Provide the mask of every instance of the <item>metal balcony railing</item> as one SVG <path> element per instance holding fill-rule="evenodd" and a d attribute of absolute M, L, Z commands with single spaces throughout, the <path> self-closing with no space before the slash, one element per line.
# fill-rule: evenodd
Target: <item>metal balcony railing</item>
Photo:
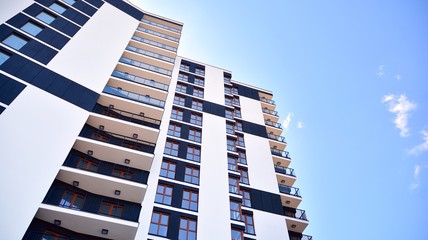
<path fill-rule="evenodd" d="M 276 135 L 272 133 L 268 133 L 268 138 L 278 141 L 285 143 L 286 143 L 285 138 L 285 137 L 278 135 Z"/>
<path fill-rule="evenodd" d="M 290 155 L 288 151 L 283 151 L 273 148 L 271 148 L 271 153 L 276 156 L 284 157 L 285 158 L 289 158 L 290 160 Z"/>
<path fill-rule="evenodd" d="M 181 30 L 168 26 L 155 22 L 142 18 L 141 21 L 142 22 L 155 26 L 161 28 L 171 31 L 175 32 L 180 34 L 181 32 Z"/>
<path fill-rule="evenodd" d="M 305 235 L 297 236 L 291 236 L 290 234 L 290 240 L 313 240 L 312 236 Z"/>
<path fill-rule="evenodd" d="M 286 216 L 302 220 L 308 221 L 307 217 L 305 213 L 305 210 L 289 208 L 284 207 L 285 216 Z"/>
<path fill-rule="evenodd" d="M 156 144 L 149 142 L 132 138 L 118 134 L 105 131 L 97 129 L 89 125 L 85 125 L 80 132 L 79 136 L 115 145 L 144 152 L 153 154 Z"/>
<path fill-rule="evenodd" d="M 261 96 L 260 101 L 271 104 L 272 105 L 276 105 L 274 100 L 270 100 L 263 97 L 262 98 Z"/>
<path fill-rule="evenodd" d="M 176 42 L 179 42 L 179 39 L 175 37 L 155 31 L 141 27 L 137 27 L 137 30 L 143 32 L 159 37 Z"/>
<path fill-rule="evenodd" d="M 294 169 L 290 168 L 282 167 L 283 166 L 274 165 L 275 169 L 275 172 L 280 173 L 291 176 L 296 177 L 295 172 L 294 174 Z"/>
<path fill-rule="evenodd" d="M 280 184 L 278 184 L 279 190 L 282 193 L 299 197 L 301 197 L 299 189 L 294 187 L 289 186 Z"/>
<path fill-rule="evenodd" d="M 269 126 L 276 127 L 274 128 L 282 129 L 281 124 L 279 123 L 274 122 L 269 120 L 265 120 L 265 124 Z"/>
<path fill-rule="evenodd" d="M 151 45 L 157 47 L 174 52 L 177 52 L 177 48 L 164 44 L 151 40 L 136 36 L 137 35 L 133 35 L 132 38 L 134 40 L 143 43 Z"/>
<path fill-rule="evenodd" d="M 112 76 L 120 78 L 126 80 L 143 85 L 151 87 L 165 91 L 168 91 L 169 86 L 166 84 L 154 81 L 154 80 L 136 76 L 128 73 L 116 70 L 115 69 L 112 73 Z"/>
<path fill-rule="evenodd" d="M 163 108 L 165 104 L 165 102 L 161 100 L 153 98 L 147 95 L 142 95 L 140 94 L 127 91 L 120 88 L 116 88 L 108 85 L 106 85 L 103 91 L 105 93 L 131 100 L 150 105 L 161 108 Z"/>
<path fill-rule="evenodd" d="M 174 63 L 175 61 L 175 59 L 168 57 L 164 55 L 159 54 L 149 51 L 139 48 L 137 48 L 129 45 L 126 47 L 126 51 L 127 50 L 137 53 L 147 56 L 155 58 L 161 60 L 171 63 Z"/>
<path fill-rule="evenodd" d="M 271 110 L 270 110 L 267 108 L 262 108 L 262 112 L 265 113 L 276 116 L 279 116 L 277 111 Z"/>
<path fill-rule="evenodd" d="M 152 65 L 146 63 L 123 57 L 122 56 L 119 60 L 119 62 L 134 66 L 142 69 L 151 71 L 165 75 L 170 76 L 171 76 L 172 72 L 166 69 L 165 69 Z"/>

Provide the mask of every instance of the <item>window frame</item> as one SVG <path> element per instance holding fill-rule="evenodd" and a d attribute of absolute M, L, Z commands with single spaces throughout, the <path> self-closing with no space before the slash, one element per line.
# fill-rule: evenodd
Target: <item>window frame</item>
<path fill-rule="evenodd" d="M 248 185 L 250 184 L 249 181 L 248 169 L 241 167 L 239 167 L 238 170 L 240 174 L 240 183 L 242 183 Z"/>
<path fill-rule="evenodd" d="M 244 189 L 240 189 L 240 194 L 242 197 L 242 206 L 249 207 L 251 207 L 251 192 L 248 190 Z"/>
<path fill-rule="evenodd" d="M 195 125 L 202 126 L 202 117 L 203 115 L 199 113 L 193 112 L 191 112 L 190 121 L 190 123 Z"/>
<path fill-rule="evenodd" d="M 203 101 L 195 99 L 192 99 L 192 103 L 191 108 L 199 111 L 203 111 Z"/>
<path fill-rule="evenodd" d="M 181 63 L 180 66 L 180 70 L 186 71 L 189 72 L 190 70 L 190 65 L 189 64 Z"/>
<path fill-rule="evenodd" d="M 205 80 L 203 78 L 195 77 L 194 80 L 194 84 L 200 86 L 204 86 Z"/>
<path fill-rule="evenodd" d="M 168 140 L 167 139 L 164 150 L 164 154 L 172 156 L 178 156 L 179 148 L 179 143 L 174 141 Z M 168 146 L 169 145 L 171 146 Z M 167 151 L 168 150 L 170 151 Z"/>
<path fill-rule="evenodd" d="M 233 138 L 228 137 L 227 140 L 227 150 L 229 151 L 236 152 L 237 150 L 236 145 L 237 147 L 237 140 Z"/>
<path fill-rule="evenodd" d="M 166 237 L 168 232 L 168 228 L 170 215 L 166 213 L 155 211 L 153 211 L 149 227 L 149 234 L 159 236 Z M 152 232 L 152 226 L 156 226 L 157 230 L 156 229 L 156 233 Z M 154 216 L 155 214 L 158 215 L 158 221 L 154 221 Z M 164 228 L 165 233 L 163 234 L 159 234 L 162 232 L 160 228 Z M 166 223 L 163 223 L 163 217 L 166 217 Z"/>
<path fill-rule="evenodd" d="M 238 170 L 238 158 L 234 156 L 228 155 L 228 170 L 237 172 Z"/>
<path fill-rule="evenodd" d="M 186 209 L 188 210 L 197 212 L 198 210 L 198 204 L 199 194 L 197 191 L 188 189 L 183 189 L 182 201 L 181 206 L 182 209 Z M 185 193 L 189 194 L 187 198 L 185 198 Z M 196 195 L 196 199 L 192 198 L 195 196 L 193 195 Z"/>
<path fill-rule="evenodd" d="M 82 194 L 66 190 L 63 194 L 60 200 L 59 205 L 60 206 L 66 208 L 74 209 L 78 210 L 82 209 L 85 203 L 86 197 Z M 81 206 L 74 206 L 74 204 L 78 198 L 81 199 L 82 199 Z M 69 201 L 64 197 L 68 194 L 72 195 L 72 197 L 70 201 Z M 64 204 L 67 202 L 68 202 L 68 205 Z M 63 202 L 64 200 L 64 203 Z"/>
<path fill-rule="evenodd" d="M 178 76 L 178 80 L 185 82 L 188 82 L 189 76 L 189 75 L 185 73 L 179 72 Z"/>
<path fill-rule="evenodd" d="M 172 203 L 172 202 L 174 187 L 170 185 L 162 183 L 159 183 L 156 190 L 155 199 L 155 203 L 163 204 L 165 205 L 169 205 L 169 207 Z M 157 199 L 160 198 L 160 200 Z"/>
<path fill-rule="evenodd" d="M 133 174 L 131 173 L 133 172 L 126 171 L 119 169 L 113 169 L 112 173 L 112 177 L 113 176 L 123 179 L 127 179 L 128 180 L 132 179 Z"/>
<path fill-rule="evenodd" d="M 185 96 L 179 95 L 175 95 L 174 97 L 173 104 L 177 105 L 178 106 L 185 106 L 185 100 L 186 100 Z"/>
<path fill-rule="evenodd" d="M 247 165 L 246 152 L 245 150 L 239 150 L 237 151 L 238 155 L 238 163 L 240 163 L 246 165 Z"/>
<path fill-rule="evenodd" d="M 105 215 L 113 217 L 117 217 L 119 218 L 122 216 L 123 212 L 125 206 L 123 204 L 108 202 L 110 201 L 102 201 L 98 210 L 98 214 Z M 108 206 L 108 213 L 102 212 L 103 208 L 103 206 Z M 118 209 L 120 210 L 119 213 L 114 212 Z"/>
<path fill-rule="evenodd" d="M 189 218 L 182 217 L 180 218 L 179 231 L 179 237 L 177 237 L 181 240 L 196 240 L 197 236 L 197 221 L 198 220 Z M 183 221 L 186 221 L 186 226 L 182 226 Z M 191 226 L 192 222 L 195 227 L 193 230 Z M 184 232 L 185 232 L 185 237 L 183 238 L 184 237 L 180 234 Z M 189 233 L 194 233 L 190 236 L 189 237 Z"/>
<path fill-rule="evenodd" d="M 200 162 L 201 152 L 201 148 L 199 146 L 189 145 L 187 146 L 186 155 L 186 159 L 189 160 L 197 162 Z"/>
<path fill-rule="evenodd" d="M 232 228 L 231 230 L 232 234 L 232 238 L 230 239 L 235 240 L 244 240 L 244 231 L 240 229 Z M 240 234 L 239 237 L 240 238 L 235 238 L 233 233 L 236 232 Z"/>
<path fill-rule="evenodd" d="M 205 69 L 204 69 L 197 67 L 195 69 L 195 74 L 202 75 L 200 76 L 205 76 Z"/>
<path fill-rule="evenodd" d="M 169 161 L 163 160 L 161 164 L 160 176 L 172 179 L 175 179 L 175 176 L 177 165 L 176 163 Z M 164 164 L 167 164 L 167 167 L 165 168 L 164 169 Z M 174 169 L 171 168 L 171 166 L 174 166 Z M 163 170 L 165 173 L 166 174 L 162 174 Z M 170 175 L 171 174 L 174 176 L 170 177 Z"/>
<path fill-rule="evenodd" d="M 190 183 L 192 184 L 199 185 L 200 171 L 201 170 L 197 167 L 191 166 L 187 165 L 189 166 L 185 166 L 184 182 Z M 188 173 L 188 168 L 190 171 L 189 175 Z M 197 174 L 194 173 L 198 172 L 197 173 Z M 187 178 L 188 180 L 185 179 Z M 195 180 L 197 181 L 194 181 Z"/>
<path fill-rule="evenodd" d="M 177 108 L 172 108 L 171 114 L 171 118 L 176 120 L 183 121 L 184 114 L 184 110 Z"/>
<path fill-rule="evenodd" d="M 84 170 L 93 172 L 97 172 L 99 165 L 99 163 L 96 163 L 96 162 L 84 157 L 80 157 L 76 165 L 76 168 Z M 84 163 L 84 167 L 81 166 L 81 163 Z M 94 167 L 96 168 L 95 170 L 90 167 Z"/>
<path fill-rule="evenodd" d="M 241 203 L 237 201 L 230 200 L 230 219 L 238 221 L 242 221 L 242 214 Z M 238 206 L 237 207 L 237 208 L 234 207 Z"/>
<path fill-rule="evenodd" d="M 177 137 L 181 137 L 181 135 L 182 125 L 177 123 L 171 122 L 170 121 L 168 128 L 167 135 Z"/>
<path fill-rule="evenodd" d="M 29 41 L 30 40 L 13 32 L 12 33 L 2 40 L 2 43 L 18 51 L 26 45 Z"/>
<path fill-rule="evenodd" d="M 242 212 L 241 217 L 245 224 L 245 228 L 244 233 L 251 234 L 251 235 L 255 235 L 255 229 L 254 218 L 252 214 L 247 213 L 243 213 Z M 252 230 L 253 231 L 248 231 L 249 227 L 250 225 Z M 248 220 L 251 219 L 251 221 Z"/>
<path fill-rule="evenodd" d="M 194 128 L 189 128 L 189 131 L 188 140 L 196 142 L 201 143 L 202 135 L 202 131 L 200 129 Z"/>
<path fill-rule="evenodd" d="M 239 194 L 239 189 L 240 191 L 239 184 L 239 179 L 235 177 L 229 176 L 228 182 L 229 188 L 229 193 L 238 194 Z M 233 181 L 233 182 L 231 181 L 232 179 Z"/>
<path fill-rule="evenodd" d="M 176 88 L 176 92 L 185 93 L 186 95 L 187 91 L 187 85 L 183 83 L 177 83 Z"/>

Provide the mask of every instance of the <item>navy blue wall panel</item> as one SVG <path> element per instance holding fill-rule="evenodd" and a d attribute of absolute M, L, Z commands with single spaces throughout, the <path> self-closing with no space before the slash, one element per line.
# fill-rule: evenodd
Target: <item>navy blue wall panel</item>
<path fill-rule="evenodd" d="M 181 60 L 181 63 L 184 64 L 189 65 L 189 72 L 195 73 L 195 70 L 196 68 L 203 69 L 204 71 L 205 67 L 205 66 L 199 64 L 184 60 Z"/>
<path fill-rule="evenodd" d="M 76 1 L 72 6 L 77 9 L 90 16 L 93 16 L 97 10 L 97 9 L 82 1 Z"/>
<path fill-rule="evenodd" d="M 121 0 L 104 0 L 107 2 L 124 12 L 136 19 L 140 21 L 144 15 L 144 13 L 132 6 Z"/>
<path fill-rule="evenodd" d="M 203 112 L 209 113 L 217 116 L 224 117 L 225 117 L 225 107 L 221 105 L 214 103 L 206 101 L 204 101 L 203 106 Z"/>
<path fill-rule="evenodd" d="M 241 85 L 234 83 L 233 82 L 233 86 L 237 88 L 238 90 L 238 94 L 242 96 L 243 96 L 256 100 L 260 100 L 259 93 L 259 91 L 255 89 L 251 88 Z"/>
<path fill-rule="evenodd" d="M 0 106 L 0 114 L 4 112 L 3 111 L 6 109 L 2 106 Z"/>
<path fill-rule="evenodd" d="M 0 102 L 1 102 L 7 105 L 11 104 L 14 99 L 21 93 L 26 86 L 23 84 L 6 76 L 2 74 L 0 74 Z"/>
<path fill-rule="evenodd" d="M 251 206 L 254 210 L 255 209 L 280 215 L 285 215 L 281 200 L 279 195 L 268 192 L 262 191 L 257 189 L 243 188 L 242 189 L 250 191 L 251 199 Z"/>
<path fill-rule="evenodd" d="M 70 8 L 67 6 L 58 2 L 58 3 L 66 8 L 66 11 L 63 13 L 61 15 L 80 25 L 84 25 L 89 19 L 90 18 L 86 16 L 71 8 Z M 37 0 L 35 1 L 47 7 L 49 7 L 53 2 L 57 2 L 54 0 Z"/>
<path fill-rule="evenodd" d="M 86 2 L 87 2 L 98 8 L 99 8 L 105 3 L 101 0 L 86 0 Z"/>
<path fill-rule="evenodd" d="M 179 235 L 180 218 L 182 217 L 190 219 L 195 219 L 193 220 L 197 221 L 197 216 L 192 215 L 184 213 L 166 209 L 161 208 L 157 207 L 154 207 L 153 210 L 155 212 L 160 212 L 169 214 L 169 220 L 167 234 L 167 238 L 170 239 L 178 239 Z"/>
<path fill-rule="evenodd" d="M 266 127 L 263 125 L 256 124 L 251 122 L 243 121 L 242 120 L 242 124 L 243 132 L 258 136 L 266 138 L 268 138 Z"/>

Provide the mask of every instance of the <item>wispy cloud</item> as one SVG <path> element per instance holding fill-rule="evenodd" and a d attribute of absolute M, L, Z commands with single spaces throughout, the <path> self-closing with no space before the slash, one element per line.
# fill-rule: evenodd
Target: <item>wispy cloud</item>
<path fill-rule="evenodd" d="M 290 124 L 293 116 L 294 114 L 290 112 L 289 114 L 288 112 L 288 114 L 282 125 L 285 132 L 287 131 Z"/>
<path fill-rule="evenodd" d="M 376 74 L 380 77 L 381 77 L 385 74 L 384 69 L 384 65 L 380 65 L 379 64 L 378 69 Z"/>
<path fill-rule="evenodd" d="M 414 182 L 410 184 L 409 188 L 412 190 L 413 190 L 420 186 L 419 176 L 421 168 L 421 166 L 419 165 L 415 165 L 414 170 L 413 179 L 414 177 Z"/>
<path fill-rule="evenodd" d="M 301 121 L 300 120 L 297 124 L 297 128 L 301 129 L 302 127 L 303 129 L 303 122 Z"/>
<path fill-rule="evenodd" d="M 395 74 L 394 77 L 396 80 L 401 80 L 401 75 L 399 74 Z"/>
<path fill-rule="evenodd" d="M 396 114 L 394 121 L 396 128 L 400 129 L 400 136 L 405 137 L 409 136 L 408 121 L 409 116 L 409 112 L 415 109 L 417 104 L 407 99 L 407 97 L 403 94 L 399 95 L 401 96 L 391 95 L 385 95 L 383 98 L 382 102 L 388 104 L 389 106 L 388 111 L 392 113 Z"/>
<path fill-rule="evenodd" d="M 414 155 L 418 155 L 428 150 L 428 131 L 424 130 L 422 131 L 421 132 L 423 141 L 424 142 L 412 148 L 409 152 L 409 154 Z"/>

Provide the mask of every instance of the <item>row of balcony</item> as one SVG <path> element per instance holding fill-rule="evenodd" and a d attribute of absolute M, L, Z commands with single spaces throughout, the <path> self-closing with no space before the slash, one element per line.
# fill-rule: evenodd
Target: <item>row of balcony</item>
<path fill-rule="evenodd" d="M 177 52 L 177 48 L 164 44 L 151 40 L 133 35 L 132 38 L 133 40 L 150 45 L 157 47 L 174 52 Z"/>
<path fill-rule="evenodd" d="M 262 108 L 262 112 L 265 113 L 270 114 L 275 116 L 279 116 L 277 111 L 271 110 L 267 108 Z"/>
<path fill-rule="evenodd" d="M 282 157 L 290 159 L 291 158 L 289 152 L 287 151 L 283 151 L 273 148 L 271 148 L 271 152 L 273 155 Z"/>
<path fill-rule="evenodd" d="M 181 30 L 168 26 L 152 21 L 151 21 L 147 19 L 142 18 L 141 21 L 141 22 L 151 25 L 161 28 L 177 33 L 181 34 Z"/>
<path fill-rule="evenodd" d="M 150 51 L 135 47 L 129 45 L 126 47 L 126 51 L 127 50 L 137 53 L 154 58 L 165 61 L 170 63 L 174 63 L 176 59 L 168 57 L 167 56 L 156 53 Z"/>
<path fill-rule="evenodd" d="M 158 32 L 148 29 L 141 27 L 137 27 L 137 30 L 143 32 L 159 37 L 170 40 L 175 42 L 179 42 L 179 38 L 173 37 L 169 35 Z"/>
<path fill-rule="evenodd" d="M 167 91 L 168 91 L 169 87 L 169 85 L 158 82 L 151 79 L 149 79 L 133 75 L 126 72 L 118 71 L 119 70 L 114 70 L 111 75 L 118 78 L 143 85 L 155 88 L 160 90 Z"/>
<path fill-rule="evenodd" d="M 280 123 L 277 123 L 269 120 L 265 120 L 265 124 L 269 126 L 276 127 L 274 128 L 282 129 L 282 127 Z"/>
<path fill-rule="evenodd" d="M 261 96 L 260 101 L 273 105 L 276 105 L 274 100 L 267 99 L 267 98 L 262 97 Z"/>
<path fill-rule="evenodd" d="M 165 75 L 170 76 L 172 75 L 172 72 L 169 70 L 152 65 L 146 63 L 123 57 L 122 56 L 119 60 L 119 62 L 134 66 L 142 69 L 151 71 Z"/>
<path fill-rule="evenodd" d="M 273 140 L 279 141 L 285 143 L 286 143 L 285 138 L 285 137 L 278 135 L 276 135 L 272 133 L 268 133 L 268 138 L 272 139 Z"/>
<path fill-rule="evenodd" d="M 107 85 L 106 85 L 103 91 L 105 93 L 131 100 L 150 105 L 157 107 L 162 108 L 165 106 L 165 101 L 153 98 L 147 95 L 143 95 L 136 93 L 124 90 L 119 87 L 117 88 Z"/>

